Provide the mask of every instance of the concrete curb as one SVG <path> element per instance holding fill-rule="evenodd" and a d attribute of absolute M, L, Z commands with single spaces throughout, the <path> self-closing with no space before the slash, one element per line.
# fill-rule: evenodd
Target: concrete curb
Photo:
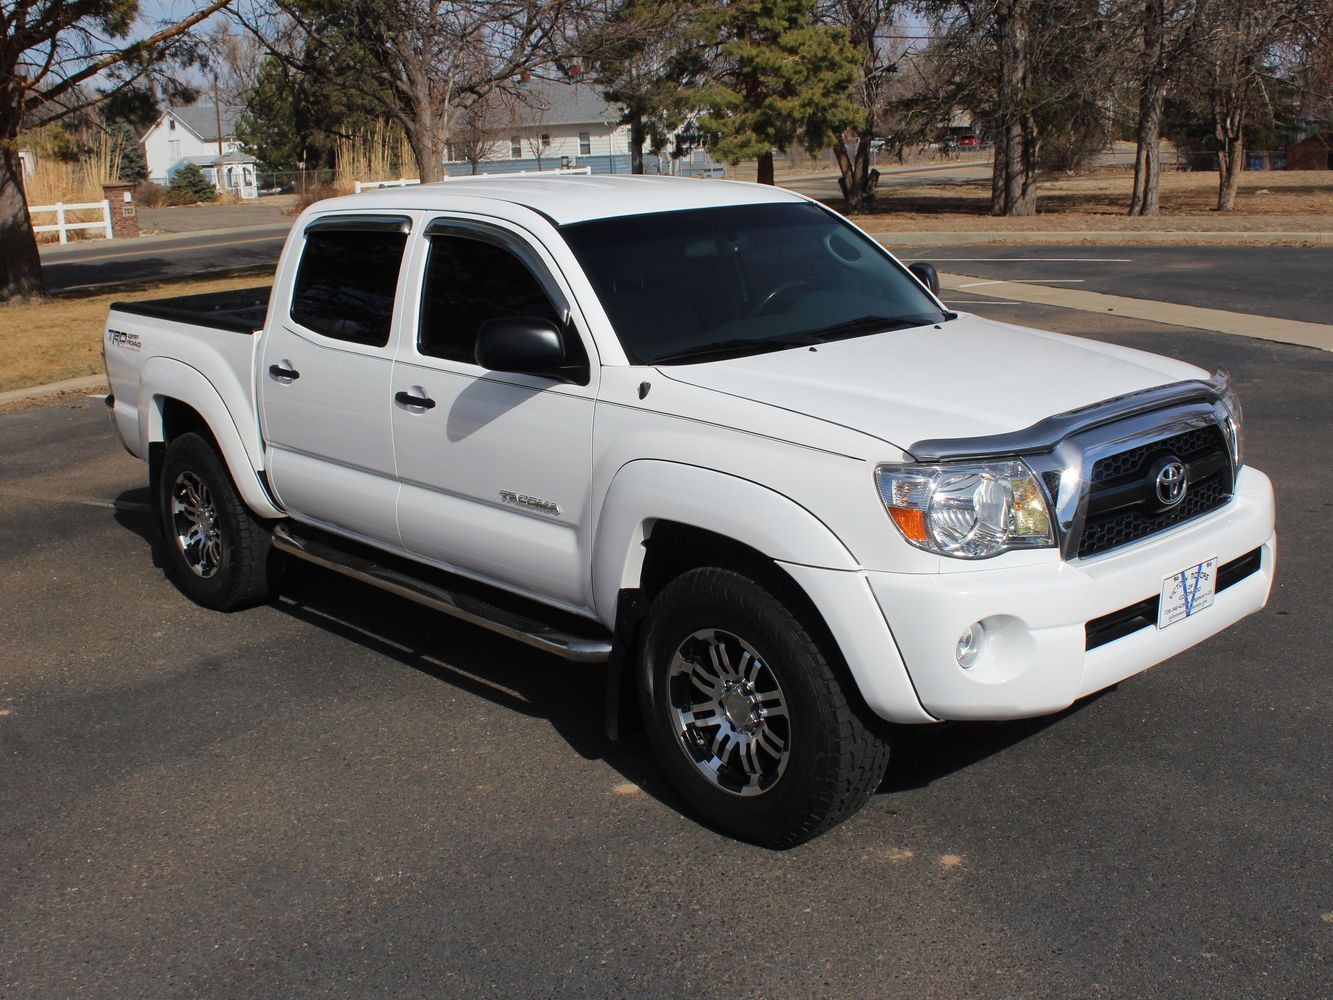
<path fill-rule="evenodd" d="M 1105 313 L 1162 324 L 1333 351 L 1333 326 L 1102 293 L 949 273 L 940 275 L 942 289 L 972 293 L 978 287 L 1011 300 L 1090 312 Z"/>
<path fill-rule="evenodd" d="M 952 231 L 948 232 L 877 232 L 869 234 L 884 246 L 945 246 L 1013 243 L 1062 245 L 1079 244 L 1124 244 L 1147 243 L 1262 245 L 1289 243 L 1320 245 L 1333 245 L 1333 231 L 1309 232 L 1256 232 L 1234 231 L 1201 232 L 1181 231 L 1065 231 L 965 232 Z"/>
<path fill-rule="evenodd" d="M 109 388 L 105 375 L 93 375 L 42 385 L 7 391 L 0 394 L 0 406 L 27 401 L 69 392 L 82 391 L 89 391 Z"/>

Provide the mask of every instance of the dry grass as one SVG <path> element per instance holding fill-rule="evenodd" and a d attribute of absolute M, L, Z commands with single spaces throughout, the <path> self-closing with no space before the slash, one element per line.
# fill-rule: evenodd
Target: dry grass
<path fill-rule="evenodd" d="M 1084 175 L 1043 177 L 1038 185 L 1038 215 L 1020 218 L 994 218 L 989 215 L 990 179 L 883 191 L 872 212 L 857 221 L 872 232 L 1102 230 L 1133 232 L 1137 230 L 1333 232 L 1333 171 L 1259 171 L 1243 173 L 1234 211 L 1216 212 L 1217 175 L 1209 172 L 1170 172 L 1161 177 L 1161 216 L 1135 219 L 1125 215 L 1132 190 L 1132 174 L 1126 169 L 1108 168 Z"/>
<path fill-rule="evenodd" d="M 4 330 L 5 350 L 0 355 L 0 391 L 50 383 L 104 372 L 101 357 L 101 340 L 108 310 L 112 302 L 148 299 L 252 287 L 265 283 L 262 276 L 251 275 L 199 281 L 158 283 L 129 290 L 82 297 L 63 297 L 44 302 L 0 306 L 0 325 Z"/>

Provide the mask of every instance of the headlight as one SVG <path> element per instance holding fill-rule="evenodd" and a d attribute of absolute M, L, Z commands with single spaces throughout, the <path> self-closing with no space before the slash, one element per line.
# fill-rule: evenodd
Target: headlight
<path fill-rule="evenodd" d="M 1243 414 L 1239 399 L 1234 389 L 1228 386 L 1221 399 L 1222 406 L 1226 413 L 1223 423 L 1223 430 L 1230 450 L 1234 468 L 1238 471 L 1243 464 L 1244 455 L 1242 430 Z"/>
<path fill-rule="evenodd" d="M 927 465 L 887 465 L 876 468 L 877 487 L 888 514 L 908 542 L 920 548 L 943 555 L 968 559 L 988 558 L 1014 548 L 1048 547 L 1054 545 L 1050 515 L 1040 486 L 1034 474 L 1021 459 L 983 463 Z"/>

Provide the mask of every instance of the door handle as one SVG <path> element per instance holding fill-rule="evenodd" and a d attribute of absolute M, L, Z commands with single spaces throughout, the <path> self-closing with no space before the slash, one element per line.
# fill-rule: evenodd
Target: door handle
<path fill-rule="evenodd" d="M 300 373 L 293 369 L 281 366 L 277 364 L 269 365 L 269 374 L 276 379 L 285 379 L 294 381 L 300 377 Z"/>
<path fill-rule="evenodd" d="M 436 403 L 433 399 L 423 396 L 416 396 L 404 391 L 400 391 L 395 394 L 395 401 L 404 406 L 428 409 L 435 407 Z"/>

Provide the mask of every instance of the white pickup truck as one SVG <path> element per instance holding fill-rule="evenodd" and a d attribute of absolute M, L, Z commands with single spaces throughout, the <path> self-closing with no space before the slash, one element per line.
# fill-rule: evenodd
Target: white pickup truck
<path fill-rule="evenodd" d="M 228 611 L 268 599 L 283 558 L 305 559 L 577 662 L 608 662 L 607 725 L 616 730 L 621 700 L 637 697 L 652 745 L 680 794 L 711 823 L 749 840 L 781 847 L 807 840 L 853 813 L 882 781 L 893 724 L 1009 719 L 1054 712 L 1188 648 L 1265 606 L 1275 567 L 1274 503 L 1269 479 L 1244 463 L 1241 410 L 1225 374 L 1118 347 L 1003 324 L 951 311 L 932 293 L 929 268 L 906 269 L 867 235 L 818 203 L 775 188 L 665 177 L 467 179 L 316 203 L 295 222 L 270 289 L 113 306 L 104 341 L 114 427 L 128 451 L 146 461 L 176 583 L 199 604 Z"/>

